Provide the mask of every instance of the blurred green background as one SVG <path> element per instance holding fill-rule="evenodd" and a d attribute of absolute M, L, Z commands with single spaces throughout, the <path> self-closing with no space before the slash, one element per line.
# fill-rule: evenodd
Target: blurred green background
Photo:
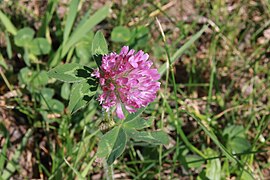
<path fill-rule="evenodd" d="M 46 72 L 57 64 L 73 62 L 95 67 L 95 63 L 92 57 L 92 46 L 94 34 L 98 29 L 102 31 L 108 43 L 109 50 L 118 52 L 123 45 L 127 45 L 136 50 L 142 50 L 148 53 L 155 66 L 162 72 L 161 87 L 156 100 L 143 113 L 144 117 L 155 117 L 151 130 L 162 129 L 170 136 L 170 143 L 165 146 L 154 146 L 146 143 L 130 141 L 124 153 L 114 165 L 114 178 L 119 179 L 266 179 L 270 176 L 269 126 L 270 98 L 270 48 L 270 2 L 266 0 L 171 0 L 117 0 L 113 1 L 83 0 L 32 0 L 2 0 L 0 6 L 0 153 L 0 179 L 85 179 L 104 179 L 104 173 L 100 159 L 96 158 L 98 138 L 98 123 L 102 118 L 102 111 L 97 101 L 93 100 L 83 109 L 72 115 L 67 111 L 68 101 L 72 88 L 69 84 L 54 80 L 48 77 Z M 157 20 L 158 18 L 165 36 L 165 43 Z M 169 60 L 173 61 L 170 68 L 166 67 Z"/>

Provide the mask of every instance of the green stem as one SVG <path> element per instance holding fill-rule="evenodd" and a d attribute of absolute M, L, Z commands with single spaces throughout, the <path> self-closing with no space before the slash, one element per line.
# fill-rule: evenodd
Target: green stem
<path fill-rule="evenodd" d="M 113 165 L 111 165 L 109 166 L 105 158 L 103 161 L 103 166 L 105 174 L 106 180 L 114 180 L 113 175 L 114 174 L 113 171 Z"/>
<path fill-rule="evenodd" d="M 163 38 L 165 50 L 166 52 L 167 58 L 169 65 L 169 69 L 171 74 L 171 78 L 173 85 L 173 89 L 175 100 L 175 107 L 177 111 L 177 113 L 173 117 L 176 128 L 177 134 L 179 134 L 181 138 L 189 149 L 193 152 L 196 153 L 205 159 L 206 157 L 202 152 L 190 143 L 183 130 L 182 129 L 181 124 L 179 124 L 178 119 L 178 111 L 179 113 L 177 98 L 178 100 L 177 93 L 177 87 L 175 78 L 174 73 L 173 66 L 170 54 L 169 49 L 167 45 L 166 38 L 161 25 L 157 19 L 158 24 L 160 28 L 161 34 Z M 179 144 L 179 138 L 177 137 L 176 142 L 177 147 Z M 173 156 L 176 157 L 178 157 L 177 156 Z M 177 153 L 175 154 L 177 155 Z"/>
<path fill-rule="evenodd" d="M 14 90 L 13 89 L 6 77 L 2 70 L 1 66 L 0 69 L 0 74 L 4 81 L 10 91 Z"/>

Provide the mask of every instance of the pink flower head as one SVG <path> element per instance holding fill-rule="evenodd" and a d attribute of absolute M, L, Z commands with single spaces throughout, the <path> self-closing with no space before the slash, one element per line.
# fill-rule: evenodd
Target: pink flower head
<path fill-rule="evenodd" d="M 107 112 L 111 107 L 116 106 L 116 114 L 120 119 L 124 119 L 124 115 L 122 109 L 122 105 L 124 105 L 127 111 L 131 113 L 136 112 L 138 108 L 145 107 L 156 98 L 156 93 L 160 87 L 160 82 L 156 82 L 160 79 L 160 75 L 156 69 L 151 67 L 153 63 L 148 60 L 149 55 L 141 50 L 136 53 L 132 48 L 130 51 L 128 46 L 124 46 L 121 50 L 120 54 L 116 54 L 115 52 L 109 54 L 102 57 L 102 63 L 99 70 L 95 70 L 91 75 L 99 78 L 100 84 L 103 92 L 98 98 L 99 101 L 103 108 L 105 108 Z"/>

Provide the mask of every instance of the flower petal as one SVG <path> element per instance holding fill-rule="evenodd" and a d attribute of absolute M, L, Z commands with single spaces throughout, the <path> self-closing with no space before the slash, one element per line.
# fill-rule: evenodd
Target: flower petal
<path fill-rule="evenodd" d="M 118 117 L 118 118 L 122 119 L 126 118 L 125 117 L 122 110 L 121 103 L 117 103 L 116 108 L 116 113 Z"/>

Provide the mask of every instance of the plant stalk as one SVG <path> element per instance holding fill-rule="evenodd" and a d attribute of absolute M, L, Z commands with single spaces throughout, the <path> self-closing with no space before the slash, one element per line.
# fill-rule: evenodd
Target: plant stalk
<path fill-rule="evenodd" d="M 107 161 L 106 160 L 105 158 L 103 161 L 103 166 L 105 174 L 106 180 L 114 180 L 113 175 L 114 174 L 113 171 L 113 165 L 108 165 Z"/>

